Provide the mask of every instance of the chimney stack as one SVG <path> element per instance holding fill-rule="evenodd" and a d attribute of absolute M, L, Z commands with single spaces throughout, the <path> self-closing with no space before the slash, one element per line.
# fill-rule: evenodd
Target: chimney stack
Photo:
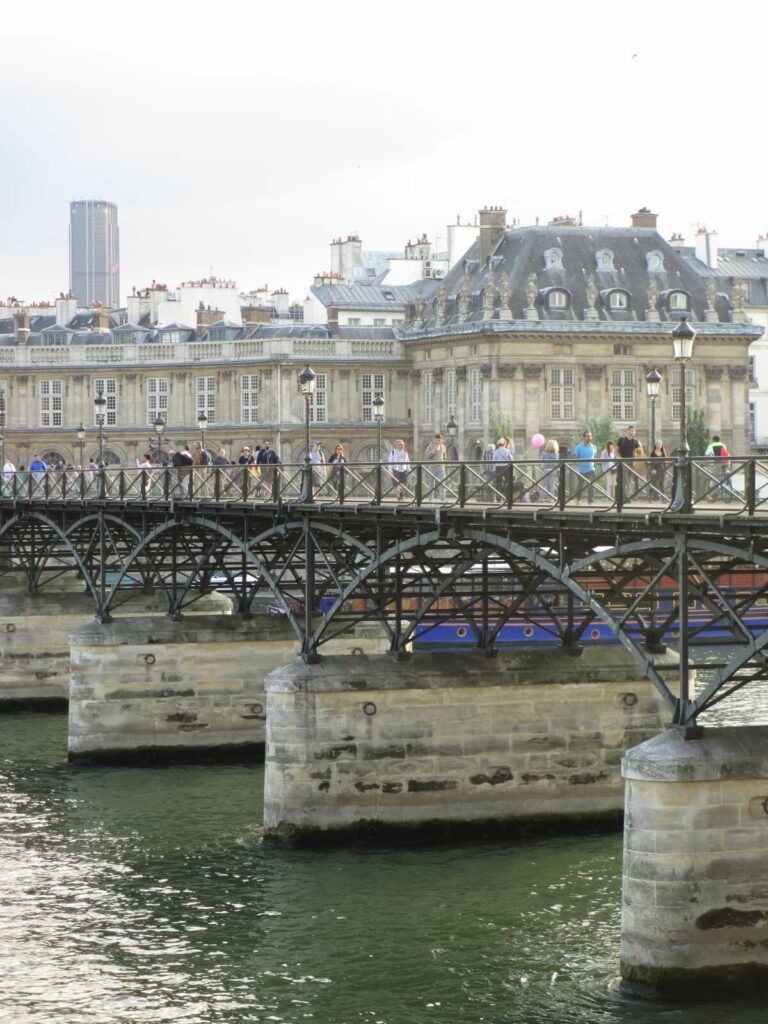
<path fill-rule="evenodd" d="M 655 230 L 657 227 L 657 215 L 651 212 L 648 207 L 643 207 L 631 215 L 632 228 L 650 228 Z"/>
<path fill-rule="evenodd" d="M 506 209 L 500 207 L 487 207 L 479 211 L 480 258 L 481 266 L 485 264 L 488 258 L 495 250 L 503 236 L 506 228 Z"/>
<path fill-rule="evenodd" d="M 330 336 L 339 337 L 339 320 L 338 307 L 331 305 L 327 307 L 327 319 Z"/>
<path fill-rule="evenodd" d="M 199 341 L 202 338 L 210 325 L 222 319 L 224 315 L 222 311 L 209 306 L 207 307 L 201 302 L 196 312 L 196 336 Z"/>
<path fill-rule="evenodd" d="M 30 327 L 29 314 L 26 309 L 22 309 L 14 314 L 15 324 L 15 335 L 18 344 L 27 344 L 30 333 Z"/>
<path fill-rule="evenodd" d="M 702 225 L 696 233 L 695 242 L 695 252 L 696 258 L 703 262 L 708 267 L 712 269 L 717 269 L 718 251 L 716 240 L 717 231 L 710 231 Z"/>
<path fill-rule="evenodd" d="M 263 306 L 246 306 L 241 308 L 241 314 L 243 322 L 246 327 L 264 323 L 270 323 L 272 319 L 272 311 L 271 307 Z"/>

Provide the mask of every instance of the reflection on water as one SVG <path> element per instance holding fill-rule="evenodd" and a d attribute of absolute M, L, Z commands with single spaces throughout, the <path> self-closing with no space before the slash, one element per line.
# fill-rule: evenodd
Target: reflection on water
<path fill-rule="evenodd" d="M 0 1021 L 16 1024 L 120 1024 L 286 1022 L 413 1024 L 558 1022 L 686 1024 L 723 1020 L 720 1010 L 651 1007 L 625 1000 L 617 991 L 621 849 L 620 836 L 569 838 L 536 842 L 309 852 L 261 844 L 262 769 L 243 766 L 134 769 L 72 769 L 65 761 L 66 719 L 51 715 L 0 715 Z M 765 702 L 757 687 L 724 706 L 733 716 L 766 716 Z M 729 1007 L 727 1019 L 751 1024 L 765 1018 L 763 1012 Z"/>

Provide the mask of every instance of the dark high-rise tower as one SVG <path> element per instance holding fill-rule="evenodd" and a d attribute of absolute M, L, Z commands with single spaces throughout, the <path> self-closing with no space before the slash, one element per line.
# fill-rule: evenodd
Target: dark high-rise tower
<path fill-rule="evenodd" d="M 100 200 L 79 200 L 70 202 L 70 290 L 80 306 L 87 306 L 96 301 L 108 308 L 119 307 L 119 237 L 116 204 Z"/>

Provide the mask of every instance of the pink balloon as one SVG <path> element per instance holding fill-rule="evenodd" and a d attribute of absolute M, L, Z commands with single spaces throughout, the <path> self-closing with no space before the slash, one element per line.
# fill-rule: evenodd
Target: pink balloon
<path fill-rule="evenodd" d="M 537 449 L 543 447 L 546 441 L 545 437 L 541 433 L 537 433 L 532 436 L 531 441 L 532 446 Z"/>

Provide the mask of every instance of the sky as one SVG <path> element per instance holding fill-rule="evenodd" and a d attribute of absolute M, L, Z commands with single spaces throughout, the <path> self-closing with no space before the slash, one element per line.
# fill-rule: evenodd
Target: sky
<path fill-rule="evenodd" d="M 119 205 L 122 295 L 156 280 L 170 286 L 210 274 L 235 280 L 242 289 L 283 287 L 303 299 L 315 273 L 329 269 L 331 238 L 357 233 L 366 249 L 397 250 L 420 233 L 444 239 L 446 223 L 471 221 L 482 206 L 499 204 L 524 225 L 582 211 L 585 224 L 624 226 L 641 205 L 658 212 L 661 234 L 681 233 L 689 243 L 701 224 L 718 231 L 719 245 L 751 246 L 768 231 L 766 195 L 765 38 L 768 7 L 741 0 L 716 9 L 688 0 L 519 4 L 489 0 L 482 5 L 443 0 L 259 4 L 124 0 L 27 0 L 2 11 L 0 78 L 0 298 L 50 299 L 68 288 L 68 218 L 71 199 L 107 199 Z"/>

